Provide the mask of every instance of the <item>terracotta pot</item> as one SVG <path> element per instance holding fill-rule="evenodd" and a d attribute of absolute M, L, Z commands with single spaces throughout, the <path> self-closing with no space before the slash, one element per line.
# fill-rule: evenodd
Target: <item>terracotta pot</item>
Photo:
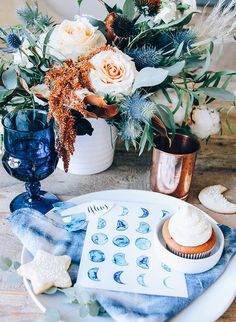
<path fill-rule="evenodd" d="M 151 190 L 173 196 L 181 199 L 186 200 L 189 194 L 197 153 L 200 148 L 199 142 L 195 139 L 189 136 L 181 134 L 176 134 L 171 146 L 169 146 L 169 142 L 167 138 L 160 135 L 155 138 L 155 147 L 153 151 L 151 169 Z"/>
<path fill-rule="evenodd" d="M 75 143 L 75 150 L 73 155 L 70 161 L 68 173 L 82 175 L 89 175 L 99 173 L 106 170 L 110 167 L 112 163 L 114 158 L 115 144 L 117 136 L 117 129 L 113 126 L 108 125 L 105 120 L 100 118 L 98 119 L 88 119 L 94 129 L 92 136 L 87 135 L 81 136 L 77 136 Z M 64 170 L 62 161 L 60 160 L 58 166 L 61 170 Z"/>

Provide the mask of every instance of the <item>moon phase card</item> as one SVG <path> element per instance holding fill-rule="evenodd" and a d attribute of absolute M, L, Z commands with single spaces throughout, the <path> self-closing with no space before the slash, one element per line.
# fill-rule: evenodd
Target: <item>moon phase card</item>
<path fill-rule="evenodd" d="M 168 207 L 164 208 L 155 204 L 142 203 L 114 202 L 113 207 L 107 212 L 103 214 L 99 213 L 95 213 L 88 216 L 88 225 L 82 255 L 77 282 L 80 286 L 84 287 L 144 294 L 186 297 L 188 296 L 185 278 L 184 274 L 175 271 L 160 261 L 155 245 L 156 233 L 156 227 L 159 220 L 169 212 Z M 92 204 L 96 204 L 95 200 Z"/>

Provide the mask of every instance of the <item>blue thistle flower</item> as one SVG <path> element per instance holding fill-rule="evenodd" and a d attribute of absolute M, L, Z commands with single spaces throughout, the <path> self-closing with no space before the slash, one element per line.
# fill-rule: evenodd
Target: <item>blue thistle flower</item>
<path fill-rule="evenodd" d="M 156 48 L 151 46 L 143 46 L 143 47 L 130 50 L 126 52 L 134 61 L 137 69 L 138 71 L 146 67 L 156 67 L 162 60 L 163 59 L 162 52 L 161 50 L 156 50 Z"/>
<path fill-rule="evenodd" d="M 196 39 L 196 35 L 190 30 L 186 30 L 181 32 L 179 31 L 173 34 L 172 35 L 174 46 L 176 49 L 182 42 L 183 44 L 183 49 L 186 50 L 193 44 L 195 43 Z"/>
<path fill-rule="evenodd" d="M 121 113 L 125 114 L 132 119 L 136 120 L 141 122 L 150 121 L 154 114 L 156 110 L 156 104 L 151 101 L 146 99 L 138 93 L 136 93 L 132 96 L 127 96 L 121 103 L 120 107 Z"/>
<path fill-rule="evenodd" d="M 2 50 L 4 52 L 13 53 L 15 52 L 21 47 L 22 43 L 22 39 L 15 33 L 14 32 L 8 33 L 4 30 L 1 27 L 0 29 L 0 33 L 1 31 L 3 35 L 5 37 L 1 39 L 4 40 L 7 46 L 8 47 L 0 48 L 0 50 Z"/>
<path fill-rule="evenodd" d="M 130 141 L 134 142 L 135 140 L 139 138 L 142 132 L 142 128 L 139 122 L 135 120 L 129 119 L 125 119 L 127 120 L 123 120 L 120 125 L 120 129 L 119 133 L 121 137 L 124 141 Z"/>
<path fill-rule="evenodd" d="M 6 41 L 8 46 L 13 48 L 15 49 L 19 49 L 22 43 L 21 39 L 14 33 L 11 33 L 6 36 Z"/>

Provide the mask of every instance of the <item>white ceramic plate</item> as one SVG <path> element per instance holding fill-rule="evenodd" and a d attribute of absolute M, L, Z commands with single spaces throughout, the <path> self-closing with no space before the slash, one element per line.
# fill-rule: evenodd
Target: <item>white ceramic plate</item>
<path fill-rule="evenodd" d="M 202 295 L 176 316 L 172 319 L 168 321 L 172 322 L 214 322 L 226 311 L 233 301 L 236 295 L 235 273 L 236 269 L 236 256 L 234 256 L 223 275 L 219 278 L 217 282 L 208 289 Z M 78 204 L 96 199 L 103 200 L 137 202 L 136 201 L 161 205 L 165 209 L 174 212 L 180 207 L 187 203 L 175 198 L 152 192 L 136 190 L 110 190 L 87 194 L 72 199 L 73 202 Z M 38 307 L 43 311 L 49 308 L 58 308 L 63 314 L 63 320 L 66 322 L 90 322 L 94 321 L 99 322 L 111 322 L 111 318 L 90 318 L 80 319 L 76 316 L 74 311 L 71 306 L 63 303 L 63 295 L 45 295 L 35 296 L 32 291 L 30 284 L 27 280 L 23 280 L 29 294 Z M 23 249 L 22 254 L 22 263 L 25 263 L 32 259 L 31 255 L 27 251 Z"/>

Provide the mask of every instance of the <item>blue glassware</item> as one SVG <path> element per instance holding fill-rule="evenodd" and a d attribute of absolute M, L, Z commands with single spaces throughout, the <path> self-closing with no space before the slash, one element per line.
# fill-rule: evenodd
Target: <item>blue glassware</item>
<path fill-rule="evenodd" d="M 3 118 L 2 122 L 4 129 L 4 142 L 5 152 L 2 159 L 3 166 L 10 175 L 20 180 L 25 182 L 26 192 L 19 195 L 13 199 L 10 205 L 10 210 L 14 211 L 21 208 L 33 208 L 45 214 L 54 207 L 51 205 L 58 201 L 57 197 L 51 193 L 40 190 L 40 181 L 46 178 L 53 173 L 57 165 L 58 157 L 55 146 L 55 137 L 53 121 L 47 122 L 47 112 L 42 110 L 32 109 L 26 109 L 15 112 L 10 112 Z"/>

